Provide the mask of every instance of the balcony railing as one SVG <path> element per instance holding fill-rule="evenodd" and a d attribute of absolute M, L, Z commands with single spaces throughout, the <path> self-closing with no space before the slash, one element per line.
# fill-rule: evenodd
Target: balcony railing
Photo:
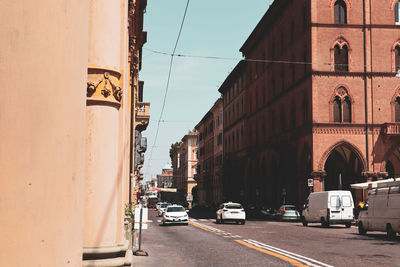
<path fill-rule="evenodd" d="M 394 136 L 400 135 L 400 123 L 393 122 L 391 123 L 385 123 L 383 126 L 383 132 L 385 135 Z"/>
<path fill-rule="evenodd" d="M 140 131 L 142 131 L 146 129 L 149 122 L 150 116 L 150 103 L 148 102 L 137 102 L 136 107 L 136 122 L 137 124 L 136 128 Z"/>

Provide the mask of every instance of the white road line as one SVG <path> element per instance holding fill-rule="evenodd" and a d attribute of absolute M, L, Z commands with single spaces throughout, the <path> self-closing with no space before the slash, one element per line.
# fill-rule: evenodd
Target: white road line
<path fill-rule="evenodd" d="M 195 219 L 190 219 L 190 221 L 194 222 L 198 220 Z"/>
<path fill-rule="evenodd" d="M 234 238 L 241 238 L 241 236 L 237 235 L 234 235 L 230 237 Z"/>
<path fill-rule="evenodd" d="M 153 222 L 153 220 L 149 220 L 146 222 Z"/>
<path fill-rule="evenodd" d="M 291 252 L 262 243 L 254 240 L 248 239 L 250 240 L 242 240 L 244 241 L 255 246 L 269 250 L 288 257 L 302 262 L 310 266 L 315 267 L 323 266 L 326 267 L 333 267 L 333 266 L 326 264 L 310 258 Z"/>
<path fill-rule="evenodd" d="M 158 223 L 162 222 L 160 221 L 162 220 L 157 220 Z"/>
<path fill-rule="evenodd" d="M 207 219 L 199 219 L 199 221 L 204 221 L 202 222 L 209 221 L 208 219 Z"/>

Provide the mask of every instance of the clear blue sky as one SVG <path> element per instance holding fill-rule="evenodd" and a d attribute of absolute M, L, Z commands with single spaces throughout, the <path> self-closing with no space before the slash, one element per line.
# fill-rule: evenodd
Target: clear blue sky
<path fill-rule="evenodd" d="M 197 124 L 220 96 L 218 89 L 227 76 L 239 60 L 221 60 L 183 57 L 174 57 L 169 87 L 164 111 L 161 119 L 157 141 L 155 138 L 164 98 L 169 70 L 170 56 L 155 53 L 149 50 L 164 52 L 171 54 L 173 50 L 182 20 L 187 0 L 148 0 L 144 21 L 144 29 L 147 33 L 147 41 L 143 49 L 143 65 L 139 76 L 144 82 L 144 102 L 150 102 L 150 122 L 147 130 L 142 133 L 148 139 L 148 148 L 145 154 L 145 163 L 142 171 L 146 181 L 156 177 L 161 171 L 165 164 L 170 163 L 169 150 L 171 144 L 181 140 L 183 136 Z M 183 28 L 175 54 L 181 54 L 235 58 L 242 58 L 239 49 L 267 10 L 273 0 L 190 0 Z"/>

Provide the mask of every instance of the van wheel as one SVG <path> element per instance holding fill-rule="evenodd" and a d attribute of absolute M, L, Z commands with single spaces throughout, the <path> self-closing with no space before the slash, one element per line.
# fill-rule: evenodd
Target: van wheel
<path fill-rule="evenodd" d="M 242 220 L 241 223 L 243 226 L 245 224 L 245 220 Z"/>
<path fill-rule="evenodd" d="M 304 217 L 301 218 L 303 226 L 307 226 L 308 224 L 308 223 Z"/>
<path fill-rule="evenodd" d="M 349 223 L 345 223 L 345 227 L 348 228 L 352 227 L 351 226 L 351 222 L 347 222 Z"/>
<path fill-rule="evenodd" d="M 394 239 L 396 235 L 396 232 L 394 232 L 391 226 L 391 224 L 387 224 L 386 228 L 387 236 L 388 239 Z"/>
<path fill-rule="evenodd" d="M 362 222 L 358 222 L 358 231 L 360 235 L 365 235 L 367 232 L 367 230 L 363 227 Z"/>

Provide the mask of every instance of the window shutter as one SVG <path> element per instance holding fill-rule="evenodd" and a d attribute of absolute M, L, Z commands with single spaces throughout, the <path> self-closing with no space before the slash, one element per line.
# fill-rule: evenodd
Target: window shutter
<path fill-rule="evenodd" d="M 343 103 L 343 122 L 351 122 L 351 104 L 350 100 L 346 97 L 345 101 Z"/>
<path fill-rule="evenodd" d="M 400 46 L 397 46 L 395 49 L 395 60 L 396 70 L 397 72 L 400 68 Z"/>
<path fill-rule="evenodd" d="M 337 97 L 336 97 L 333 103 L 333 112 L 334 122 L 341 122 L 341 103 L 339 98 Z"/>
<path fill-rule="evenodd" d="M 400 122 L 400 97 L 397 97 L 395 103 L 395 122 Z"/>
<path fill-rule="evenodd" d="M 337 0 L 334 7 L 334 20 L 335 24 L 346 24 L 347 22 L 347 14 L 346 5 L 344 1 L 342 0 Z"/>
<path fill-rule="evenodd" d="M 335 71 L 339 71 L 341 70 L 340 67 L 341 67 L 340 58 L 341 53 L 340 49 L 338 45 L 337 44 L 334 48 L 334 65 L 335 63 L 334 67 Z"/>

